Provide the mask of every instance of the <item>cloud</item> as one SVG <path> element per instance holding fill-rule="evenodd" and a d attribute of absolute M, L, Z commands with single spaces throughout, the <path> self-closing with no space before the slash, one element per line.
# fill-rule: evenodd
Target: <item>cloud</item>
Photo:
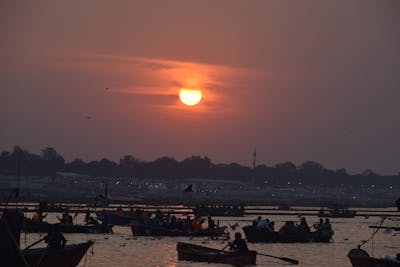
<path fill-rule="evenodd" d="M 249 89 L 262 88 L 266 81 L 271 78 L 271 75 L 264 71 L 252 69 L 209 64 L 195 62 L 153 58 L 125 56 L 97 53 L 87 53 L 81 57 L 84 61 L 91 62 L 91 68 L 105 68 L 113 70 L 113 77 L 109 78 L 113 80 L 114 85 L 111 91 L 115 93 L 123 93 L 135 95 L 140 100 L 151 105 L 172 107 L 177 103 L 170 100 L 177 97 L 180 88 L 190 88 L 202 90 L 204 98 L 201 103 L 205 111 L 214 111 L 218 110 L 223 111 L 233 110 L 233 102 L 237 101 L 234 97 L 245 94 Z M 222 101 L 225 105 L 220 105 Z"/>

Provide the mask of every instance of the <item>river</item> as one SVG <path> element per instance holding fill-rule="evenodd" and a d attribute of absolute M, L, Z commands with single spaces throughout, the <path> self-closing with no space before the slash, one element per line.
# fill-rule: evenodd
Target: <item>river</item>
<path fill-rule="evenodd" d="M 69 244 L 92 240 L 96 241 L 93 247 L 82 260 L 79 266 L 87 266 L 106 267 L 111 266 L 128 267 L 150 267 L 154 266 L 173 267 L 190 266 L 194 267 L 207 266 L 228 266 L 230 265 L 201 263 L 182 261 L 178 261 L 176 249 L 176 242 L 181 241 L 221 249 L 227 244 L 225 240 L 209 240 L 209 238 L 169 237 L 156 238 L 152 237 L 133 237 L 129 227 L 113 226 L 114 234 L 64 234 Z M 357 217 L 355 218 L 332 218 L 331 222 L 334 231 L 333 242 L 326 244 L 316 243 L 294 244 L 248 244 L 249 249 L 262 253 L 283 257 L 287 257 L 299 260 L 299 266 L 310 267 L 352 267 L 346 255 L 350 249 L 354 248 L 363 240 L 367 240 L 374 231 L 367 226 L 375 225 L 380 221 L 380 217 Z M 363 246 L 370 254 L 376 257 L 393 256 L 400 251 L 400 232 L 380 230 L 373 239 Z M 236 230 L 241 232 L 241 227 L 251 224 L 251 220 L 255 218 L 254 216 L 238 217 L 215 217 L 215 221 L 220 220 L 220 225 L 232 225 L 238 221 L 239 225 Z M 257 255 L 257 266 L 287 266 L 288 263 L 275 259 Z M 43 234 L 21 234 L 21 244 L 22 248 L 41 238 Z M 286 216 L 275 215 L 267 217 L 275 222 L 277 228 L 287 220 L 298 220 L 297 216 Z M 399 226 L 400 222 L 387 219 L 383 225 Z M 310 225 L 319 220 L 316 216 L 307 216 L 307 220 Z M 49 214 L 46 220 L 50 222 L 57 222 L 56 214 Z M 83 223 L 83 213 L 75 218 L 75 223 Z M 232 237 L 235 231 L 228 226 Z M 35 247 L 44 246 L 43 242 Z"/>

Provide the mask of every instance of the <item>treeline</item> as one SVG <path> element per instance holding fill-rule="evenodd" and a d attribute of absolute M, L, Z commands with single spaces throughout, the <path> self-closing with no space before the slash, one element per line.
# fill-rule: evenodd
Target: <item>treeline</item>
<path fill-rule="evenodd" d="M 276 185 L 301 185 L 314 184 L 337 185 L 372 185 L 377 186 L 400 185 L 399 176 L 382 176 L 370 170 L 366 170 L 360 174 L 350 175 L 345 169 L 331 170 L 314 161 L 308 161 L 298 166 L 290 162 L 281 163 L 274 166 L 258 165 L 255 169 L 235 163 L 225 164 L 215 164 L 207 157 L 193 156 L 180 161 L 170 157 L 162 157 L 150 162 L 140 160 L 130 155 L 124 156 L 117 162 L 104 158 L 100 160 L 86 162 L 80 159 L 76 159 L 68 163 L 54 148 L 47 147 L 41 150 L 40 155 L 32 153 L 15 145 L 12 151 L 2 151 L 0 158 L 0 173 L 6 175 L 15 175 L 19 165 L 23 176 L 55 176 L 57 172 L 69 172 L 98 177 L 115 177 L 156 178 L 176 179 L 195 178 L 222 179 L 250 181 L 257 183 Z"/>

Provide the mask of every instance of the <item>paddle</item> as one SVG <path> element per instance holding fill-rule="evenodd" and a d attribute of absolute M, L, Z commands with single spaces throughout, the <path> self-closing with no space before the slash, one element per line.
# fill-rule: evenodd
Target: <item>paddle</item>
<path fill-rule="evenodd" d="M 25 248 L 25 250 L 28 249 L 41 242 L 46 239 L 45 238 L 44 236 L 43 238 L 42 238 L 35 242 Z"/>
<path fill-rule="evenodd" d="M 219 254 L 220 253 L 226 249 L 229 245 L 229 241 L 228 244 L 220 250 L 213 256 L 210 258 L 209 257 L 208 264 L 210 264 Z"/>
<path fill-rule="evenodd" d="M 299 264 L 299 261 L 294 259 L 283 257 L 279 257 L 271 255 L 260 253 L 257 252 L 258 255 L 260 255 L 274 258 L 284 261 L 291 263 L 296 265 Z"/>

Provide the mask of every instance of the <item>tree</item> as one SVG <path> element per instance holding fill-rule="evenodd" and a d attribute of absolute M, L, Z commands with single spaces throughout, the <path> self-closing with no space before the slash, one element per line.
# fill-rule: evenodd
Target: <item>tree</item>
<path fill-rule="evenodd" d="M 41 150 L 41 159 L 44 161 L 46 173 L 50 175 L 52 175 L 59 171 L 63 170 L 65 166 L 65 162 L 64 158 L 60 155 L 59 155 L 55 149 L 50 147 L 47 147 Z"/>
<path fill-rule="evenodd" d="M 183 175 L 187 177 L 203 177 L 207 175 L 212 165 L 211 160 L 207 157 L 194 156 L 187 158 L 180 162 L 180 168 L 182 172 Z"/>
<path fill-rule="evenodd" d="M 121 175 L 128 176 L 138 175 L 140 172 L 142 168 L 141 165 L 142 165 L 140 161 L 132 156 L 133 155 L 126 155 L 120 159 L 118 168 Z"/>
<path fill-rule="evenodd" d="M 377 177 L 378 175 L 378 174 L 374 172 L 370 169 L 367 169 L 362 172 L 362 176 L 369 177 Z"/>

